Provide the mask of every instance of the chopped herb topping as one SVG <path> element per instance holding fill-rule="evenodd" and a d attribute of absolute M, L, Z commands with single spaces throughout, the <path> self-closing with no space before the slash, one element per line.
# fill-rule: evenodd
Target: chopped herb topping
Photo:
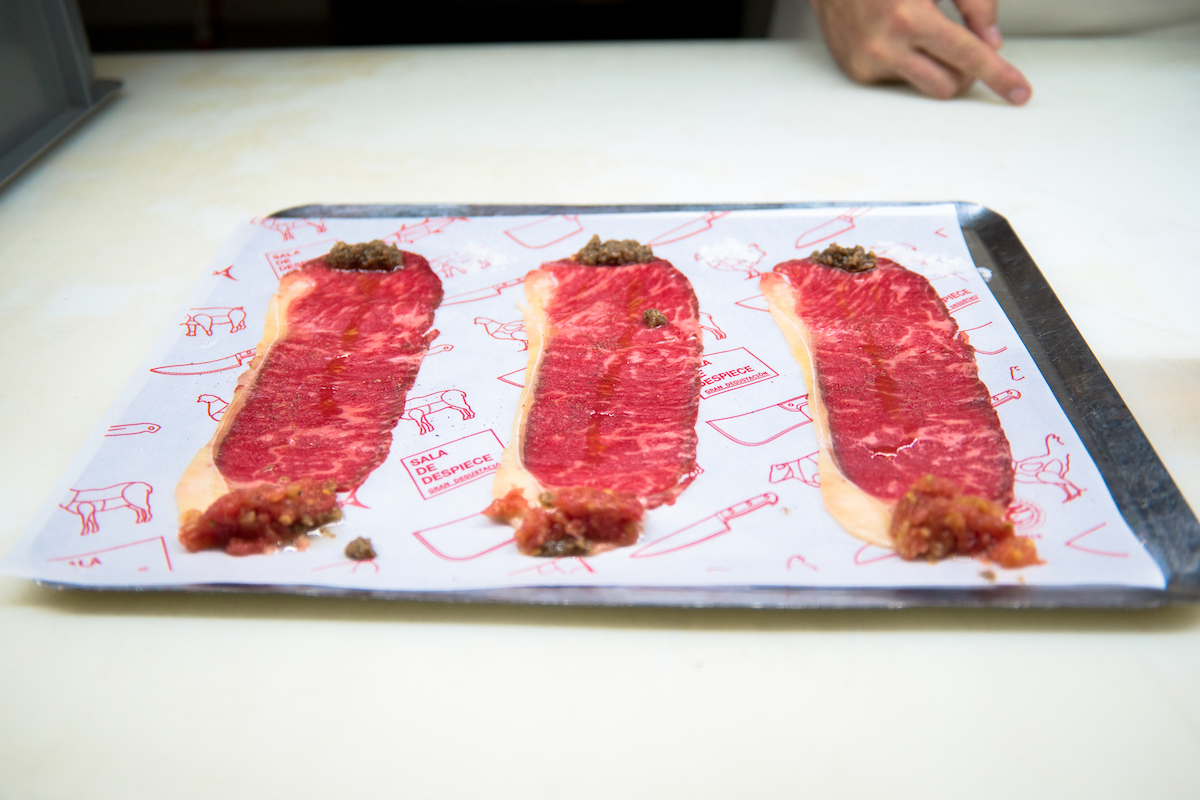
<path fill-rule="evenodd" d="M 643 312 L 642 319 L 645 325 L 650 328 L 656 328 L 668 324 L 669 320 L 657 309 L 649 309 Z"/>
<path fill-rule="evenodd" d="M 344 549 L 344 553 L 347 558 L 357 561 L 363 561 L 372 559 L 376 557 L 376 553 L 369 538 L 359 537 L 349 543 Z"/>
<path fill-rule="evenodd" d="M 850 248 L 844 248 L 834 243 L 823 251 L 813 251 L 809 258 L 810 261 L 839 269 L 852 273 L 858 273 L 867 271 L 876 267 L 878 258 L 874 252 L 867 251 L 860 245 Z"/>
<path fill-rule="evenodd" d="M 594 235 L 585 247 L 573 256 L 574 260 L 581 264 L 592 266 L 617 266 L 647 262 L 655 259 L 650 247 L 641 244 L 635 240 L 609 240 L 602 243 L 598 235 Z"/>
<path fill-rule="evenodd" d="M 327 265 L 336 269 L 351 270 L 390 271 L 404 263 L 403 252 L 394 245 L 389 244 L 377 239 L 366 243 L 350 244 L 338 241 L 326 257 Z"/>

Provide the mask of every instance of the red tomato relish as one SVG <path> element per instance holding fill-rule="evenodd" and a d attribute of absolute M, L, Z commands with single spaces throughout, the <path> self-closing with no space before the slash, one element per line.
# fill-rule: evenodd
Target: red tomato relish
<path fill-rule="evenodd" d="M 335 498 L 335 481 L 318 483 L 309 479 L 302 479 L 284 485 L 266 484 L 234 490 L 220 497 L 202 514 L 192 510 L 182 522 L 179 538 L 181 543 L 191 552 L 209 549 L 222 549 L 230 555 L 248 555 L 266 553 L 281 547 L 293 545 L 303 548 L 307 541 L 304 534 L 326 523 L 340 519 L 342 515 Z"/>
<path fill-rule="evenodd" d="M 521 521 L 516 533 L 517 548 L 522 554 L 552 557 L 590 555 L 610 549 L 635 544 L 641 532 L 644 507 L 632 493 L 578 486 L 543 493 L 538 506 L 529 505 L 519 489 L 513 489 L 505 497 L 495 500 L 483 513 L 499 522 Z"/>
<path fill-rule="evenodd" d="M 890 532 L 896 552 L 906 560 L 924 559 L 934 561 L 956 555 L 980 556 L 1005 568 L 1018 568 L 1042 563 L 1039 559 L 1035 544 L 1031 539 L 1014 535 L 1012 524 L 1005 520 L 1004 508 L 984 498 L 962 494 L 958 484 L 948 479 L 926 475 L 916 481 L 912 487 L 899 501 L 893 514 Z"/>

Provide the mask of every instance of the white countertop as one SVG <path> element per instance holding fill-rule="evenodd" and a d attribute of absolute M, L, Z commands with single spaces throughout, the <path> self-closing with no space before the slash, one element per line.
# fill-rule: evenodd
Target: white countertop
<path fill-rule="evenodd" d="M 451 47 L 97 57 L 97 74 L 126 80 L 116 101 L 0 192 L 0 332 L 6 381 L 0 387 L 3 434 L 1 552 L 15 541 L 237 222 L 303 203 L 657 203 L 903 200 L 974 200 L 1008 217 L 1195 509 L 1200 506 L 1200 313 L 1200 42 L 1015 40 L 1004 51 L 1036 87 L 1029 107 L 1010 109 L 981 89 L 945 104 L 901 88 L 860 88 L 841 78 L 819 46 L 772 42 Z M 1134 612 L 925 610 L 897 612 L 772 612 L 486 607 L 269 596 L 184 596 L 61 592 L 0 577 L 0 797 L 443 797 L 606 797 L 1200 797 L 1200 608 Z"/>

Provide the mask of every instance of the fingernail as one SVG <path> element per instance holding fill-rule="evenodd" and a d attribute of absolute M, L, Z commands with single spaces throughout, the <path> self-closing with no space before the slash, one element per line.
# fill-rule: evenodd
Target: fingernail
<path fill-rule="evenodd" d="M 993 25 L 985 30 L 985 37 L 987 42 L 996 49 L 999 49 L 1003 43 L 1003 38 L 997 25 Z"/>
<path fill-rule="evenodd" d="M 1028 88 L 1019 86 L 1010 91 L 1008 95 L 1008 100 L 1015 105 L 1022 105 L 1029 100 L 1031 93 Z"/>

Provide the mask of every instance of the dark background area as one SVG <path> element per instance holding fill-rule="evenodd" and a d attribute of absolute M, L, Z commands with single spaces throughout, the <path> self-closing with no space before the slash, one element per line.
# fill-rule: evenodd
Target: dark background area
<path fill-rule="evenodd" d="M 699 39 L 761 37 L 767 34 L 773 0 L 444 0 L 382 3 L 371 0 L 78 0 L 93 52 L 451 43 L 671 39 Z"/>

